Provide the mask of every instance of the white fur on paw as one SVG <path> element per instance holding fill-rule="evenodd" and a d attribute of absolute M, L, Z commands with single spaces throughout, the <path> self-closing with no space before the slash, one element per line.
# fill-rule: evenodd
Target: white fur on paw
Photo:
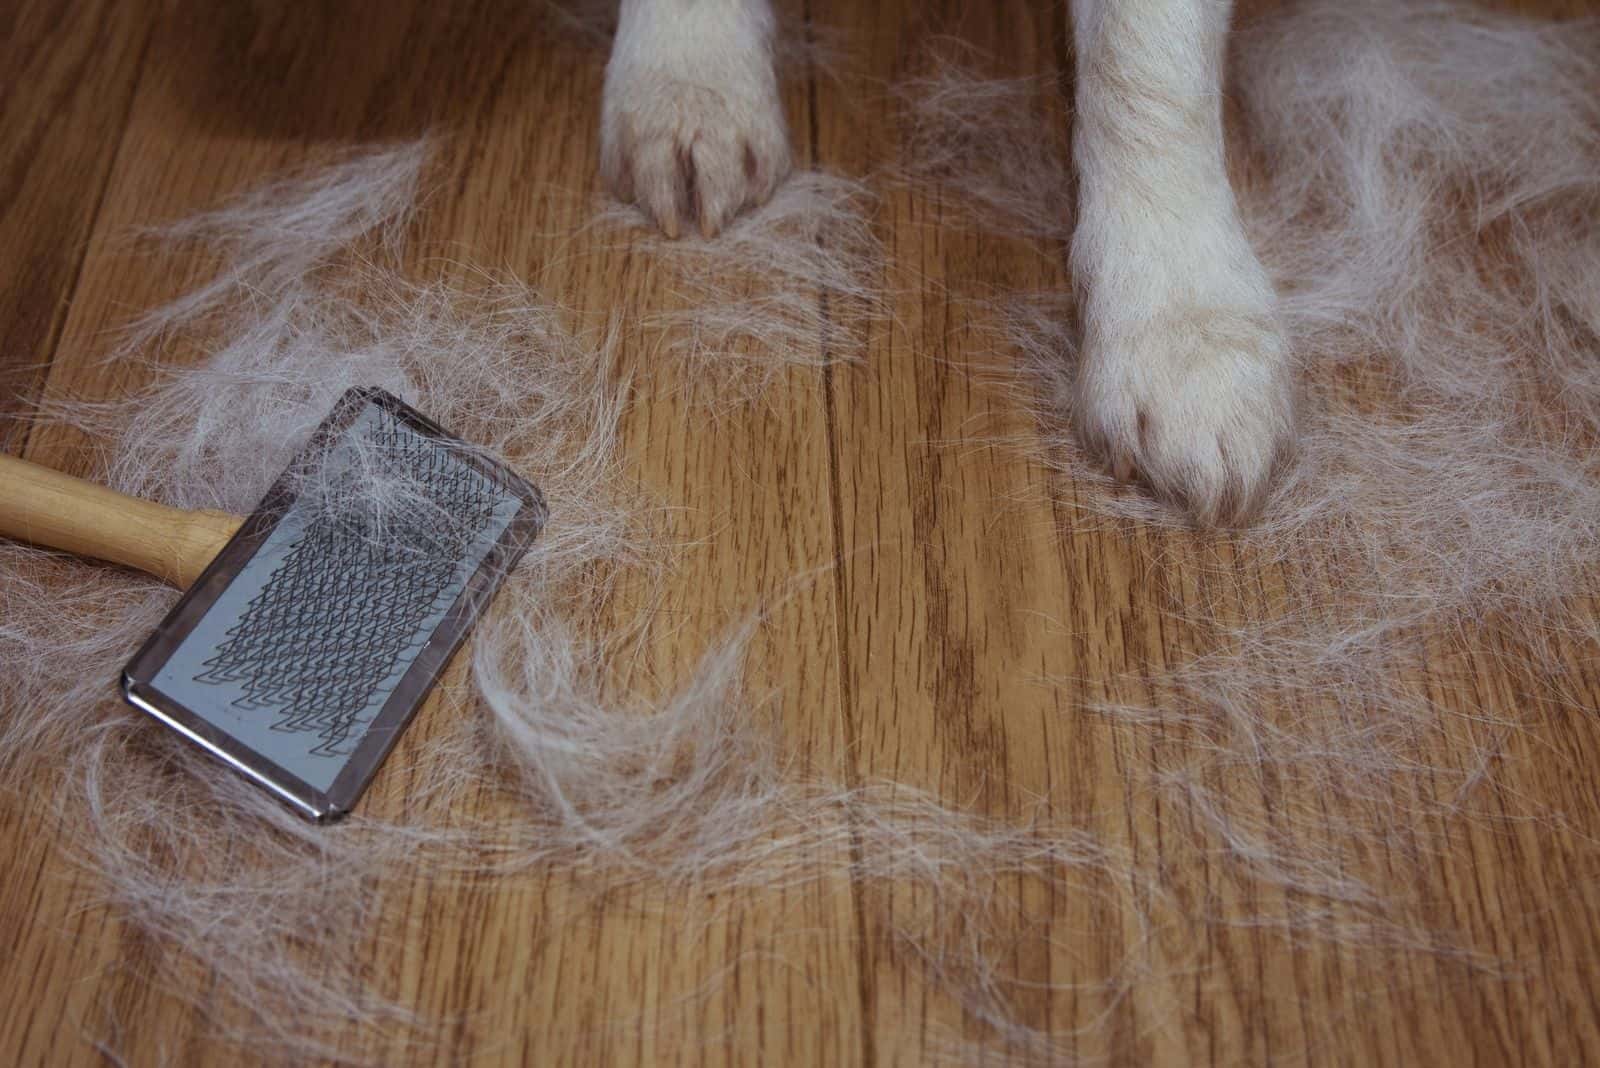
<path fill-rule="evenodd" d="M 706 237 L 716 235 L 739 211 L 764 203 L 791 167 L 788 136 L 771 55 L 772 19 L 764 3 L 747 0 L 658 0 L 626 6 L 606 75 L 602 125 L 602 174 L 609 188 L 621 199 L 639 204 L 671 238 L 694 226 Z"/>
<path fill-rule="evenodd" d="M 1117 478 L 1146 482 L 1159 496 L 1185 509 L 1195 522 L 1207 526 L 1243 521 L 1257 510 L 1276 462 L 1290 443 L 1293 427 L 1293 388 L 1282 337 L 1269 313 L 1250 309 L 1177 306 L 1137 324 L 1123 315 L 1105 329 L 1090 328 L 1077 386 L 1075 419 L 1086 443 L 1104 456 Z"/>

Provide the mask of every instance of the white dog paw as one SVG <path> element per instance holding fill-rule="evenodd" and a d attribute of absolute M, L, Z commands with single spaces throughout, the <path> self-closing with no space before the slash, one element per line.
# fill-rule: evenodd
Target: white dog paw
<path fill-rule="evenodd" d="M 640 205 L 671 238 L 694 226 L 706 237 L 715 236 L 738 212 L 765 202 L 790 169 L 789 141 L 771 53 L 772 20 L 763 3 L 685 3 L 668 1 L 626 5 L 606 74 L 602 126 L 602 176 L 614 195 Z"/>
<path fill-rule="evenodd" d="M 1283 337 L 1266 309 L 1174 306 L 1138 322 L 1123 314 L 1098 328 L 1091 317 L 1077 386 L 1075 419 L 1085 443 L 1102 455 L 1118 479 L 1141 481 L 1204 527 L 1248 520 L 1262 502 L 1275 464 L 1291 443 L 1294 422 L 1293 389 Z"/>

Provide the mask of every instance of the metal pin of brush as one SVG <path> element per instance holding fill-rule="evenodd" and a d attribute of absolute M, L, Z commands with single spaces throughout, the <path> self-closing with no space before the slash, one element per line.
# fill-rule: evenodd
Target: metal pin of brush
<path fill-rule="evenodd" d="M 539 492 L 499 462 L 466 444 L 392 396 L 371 388 L 348 391 L 250 516 L 174 509 L 130 497 L 0 453 L 0 535 L 127 565 L 186 588 L 185 594 L 122 672 L 122 690 L 127 699 L 317 821 L 336 819 L 349 811 L 506 575 L 537 536 L 547 513 Z"/>

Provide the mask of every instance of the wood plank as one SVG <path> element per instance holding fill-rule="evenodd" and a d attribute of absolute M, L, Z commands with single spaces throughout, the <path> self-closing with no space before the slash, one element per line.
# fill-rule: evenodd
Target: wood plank
<path fill-rule="evenodd" d="M 1070 712 L 1073 698 L 1037 683 L 1048 676 L 1101 678 L 1129 664 L 1125 650 L 1062 639 L 1077 633 L 1068 621 L 1124 620 L 1112 635 L 1140 635 L 1137 547 L 1110 539 L 1059 538 L 1047 473 L 1003 445 L 969 443 L 1029 437 L 1032 424 L 981 379 L 1000 362 L 976 301 L 992 292 L 1062 289 L 1067 283 L 1060 259 L 1026 244 L 974 232 L 956 197 L 889 193 L 887 212 L 896 257 L 894 325 L 875 332 L 866 376 L 833 376 L 840 479 L 842 597 L 850 689 L 857 703 L 859 775 L 902 781 L 995 816 L 1024 817 L 1031 797 L 1048 796 L 1061 815 L 1111 814 L 1121 808 L 1115 751 Z M 846 26 L 880 78 L 923 74 L 926 55 L 946 35 L 972 45 L 996 71 L 1056 79 L 1065 23 L 1047 4 L 920 4 L 915 14 L 837 3 L 823 6 L 818 21 Z M 956 1004 L 925 987 L 918 968 L 885 950 L 903 915 L 929 907 L 919 894 L 888 895 L 869 902 L 874 1041 L 879 1064 L 923 1064 L 954 1043 L 983 1041 L 986 1031 Z M 1018 940 L 1004 977 L 1036 987 L 1075 979 L 1048 947 L 1056 927 L 1075 932 L 1072 949 L 1103 969 L 1121 956 L 1126 934 L 1106 926 L 1094 903 L 1046 898 L 1032 903 L 1043 930 L 998 931 L 994 941 Z M 870 108 L 819 107 L 818 154 L 854 172 L 883 162 L 881 146 L 895 144 L 894 114 L 886 102 Z M 1086 986 L 1068 1007 L 1044 992 L 1006 999 L 1019 1022 L 1043 1031 L 1108 1012 L 1125 1017 L 1129 1010 Z M 1091 1036 L 1081 1056 L 1104 1051 L 1104 1036 Z M 1111 1024 L 1112 1035 L 1132 1027 L 1132 1020 Z"/>
<path fill-rule="evenodd" d="M 52 0 L 19 0 L 0 9 L 0 130 L 0 236 L 0 449 L 16 451 L 24 434 L 12 419 L 40 385 L 53 353 L 131 101 L 151 17 L 143 7 L 112 2 L 57 3 Z"/>

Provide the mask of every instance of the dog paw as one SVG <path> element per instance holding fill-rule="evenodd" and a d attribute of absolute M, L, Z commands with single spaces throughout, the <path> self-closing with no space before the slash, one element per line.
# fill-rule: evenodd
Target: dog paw
<path fill-rule="evenodd" d="M 1076 389 L 1075 420 L 1084 442 L 1104 458 L 1118 479 L 1141 481 L 1204 527 L 1244 522 L 1259 508 L 1275 465 L 1291 443 L 1294 422 L 1292 381 L 1283 337 L 1266 309 L 1173 307 L 1139 322 L 1124 316 L 1098 327 L 1091 318 Z"/>
<path fill-rule="evenodd" d="M 788 138 L 771 52 L 771 18 L 762 8 L 721 5 L 640 4 L 626 11 L 606 74 L 601 137 L 602 178 L 621 200 L 637 203 L 670 238 L 696 227 L 706 238 L 716 235 L 738 212 L 764 203 L 791 168 Z"/>

